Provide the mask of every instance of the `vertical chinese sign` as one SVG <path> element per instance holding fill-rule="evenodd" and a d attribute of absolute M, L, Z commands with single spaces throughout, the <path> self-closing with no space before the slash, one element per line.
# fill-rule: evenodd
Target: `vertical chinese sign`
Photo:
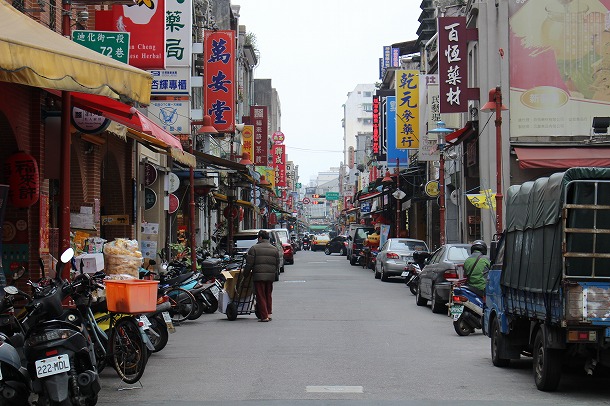
<path fill-rule="evenodd" d="M 178 0 L 166 0 L 166 6 L 165 29 L 166 34 L 165 47 L 165 57 L 167 66 L 175 67 L 179 66 L 183 66 L 187 67 L 191 65 L 192 43 L 192 4 L 190 1 Z"/>
<path fill-rule="evenodd" d="M 396 77 L 396 140 L 395 144 L 397 149 L 419 149 L 419 71 L 415 70 L 396 70 Z"/>
<path fill-rule="evenodd" d="M 398 162 L 398 166 L 408 166 L 409 162 L 408 157 L 408 149 L 397 149 L 396 134 L 396 109 L 397 105 L 395 96 L 388 96 L 386 99 L 386 119 L 387 147 L 387 167 L 396 167 Z"/>
<path fill-rule="evenodd" d="M 372 144 L 373 154 L 379 157 L 380 153 L 380 117 L 379 100 L 379 96 L 375 95 L 373 97 L 373 106 L 372 117 L 373 123 Z"/>
<path fill-rule="evenodd" d="M 235 132 L 235 59 L 236 51 L 235 32 L 231 30 L 211 31 L 205 30 L 204 35 L 204 113 L 212 117 L 212 124 L 220 133 L 227 132 Z"/>
<path fill-rule="evenodd" d="M 254 140 L 253 149 L 254 155 L 252 160 L 255 166 L 268 166 L 268 127 L 267 106 L 250 106 L 250 119 L 254 129 Z M 266 178 L 270 181 L 272 179 Z"/>
<path fill-rule="evenodd" d="M 242 153 L 248 153 L 251 161 L 254 162 L 253 146 L 254 142 L 254 125 L 245 125 L 242 134 L 242 144 L 241 149 Z"/>
<path fill-rule="evenodd" d="M 438 17 L 438 24 L 439 46 L 438 57 L 439 61 L 440 113 L 462 113 L 468 111 L 467 70 L 467 52 L 466 17 Z"/>
<path fill-rule="evenodd" d="M 273 163 L 272 165 L 274 169 L 275 177 L 275 183 L 276 187 L 286 187 L 286 165 L 285 146 L 282 144 L 275 144 L 272 149 Z"/>

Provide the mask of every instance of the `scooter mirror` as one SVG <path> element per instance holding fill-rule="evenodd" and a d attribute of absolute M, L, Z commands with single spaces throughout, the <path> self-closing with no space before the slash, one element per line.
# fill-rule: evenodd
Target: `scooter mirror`
<path fill-rule="evenodd" d="M 26 270 L 25 267 L 22 266 L 18 268 L 18 269 L 12 276 L 13 281 L 14 281 L 20 278 L 24 275 Z"/>
<path fill-rule="evenodd" d="M 73 248 L 70 247 L 65 251 L 62 254 L 60 258 L 61 262 L 65 264 L 66 263 L 70 262 L 71 260 L 74 256 L 74 252 Z"/>
<path fill-rule="evenodd" d="M 14 295 L 18 294 L 18 289 L 14 286 L 6 286 L 5 288 L 4 286 L 4 291 L 8 294 Z"/>

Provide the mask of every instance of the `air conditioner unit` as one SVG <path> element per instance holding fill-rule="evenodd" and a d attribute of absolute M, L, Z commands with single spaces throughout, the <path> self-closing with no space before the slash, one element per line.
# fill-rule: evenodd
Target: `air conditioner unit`
<path fill-rule="evenodd" d="M 466 121 L 478 121 L 479 119 L 479 112 L 480 104 L 478 100 L 469 100 L 468 103 L 468 120 Z"/>

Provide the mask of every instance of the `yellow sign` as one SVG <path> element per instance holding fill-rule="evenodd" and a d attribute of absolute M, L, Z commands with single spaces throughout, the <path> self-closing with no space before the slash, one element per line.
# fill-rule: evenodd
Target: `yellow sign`
<path fill-rule="evenodd" d="M 491 192 L 491 189 L 482 191 L 480 194 L 467 194 L 468 200 L 476 207 L 480 209 L 496 209 L 496 194 Z"/>
<path fill-rule="evenodd" d="M 415 70 L 397 70 L 395 87 L 396 89 L 396 149 L 419 149 L 419 143 L 419 71 Z"/>
<path fill-rule="evenodd" d="M 436 197 L 440 195 L 439 182 L 437 181 L 428 181 L 425 186 L 425 193 L 430 197 Z"/>
<path fill-rule="evenodd" d="M 127 214 L 124 214 L 120 215 L 113 215 L 101 216 L 101 224 L 104 225 L 128 225 L 130 224 L 129 219 L 129 215 Z"/>
<path fill-rule="evenodd" d="M 242 153 L 247 152 L 249 155 L 251 160 L 254 161 L 253 149 L 253 145 L 254 125 L 245 125 L 242 134 L 242 150 L 241 148 Z"/>

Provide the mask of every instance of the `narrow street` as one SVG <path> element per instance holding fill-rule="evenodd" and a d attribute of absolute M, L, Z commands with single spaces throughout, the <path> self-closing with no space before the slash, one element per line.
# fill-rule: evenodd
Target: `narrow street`
<path fill-rule="evenodd" d="M 221 313 L 208 314 L 179 326 L 165 349 L 151 357 L 140 385 L 123 385 L 110 367 L 102 373 L 102 387 L 98 404 L 171 405 L 308 405 L 351 404 L 365 405 L 444 404 L 475 404 L 540 405 L 609 404 L 610 385 L 607 378 L 586 378 L 579 372 L 565 376 L 557 393 L 546 393 L 536 390 L 532 376 L 530 359 L 524 359 L 505 369 L 493 368 L 489 355 L 489 339 L 479 332 L 468 337 L 457 336 L 448 317 L 432 313 L 429 307 L 417 307 L 414 297 L 401 281 L 380 282 L 374 278 L 372 271 L 349 265 L 345 258 L 334 254 L 328 257 L 321 252 L 300 251 L 274 286 L 274 314 L 271 323 L 259 323 L 254 315 L 244 315 L 231 322 Z"/>

